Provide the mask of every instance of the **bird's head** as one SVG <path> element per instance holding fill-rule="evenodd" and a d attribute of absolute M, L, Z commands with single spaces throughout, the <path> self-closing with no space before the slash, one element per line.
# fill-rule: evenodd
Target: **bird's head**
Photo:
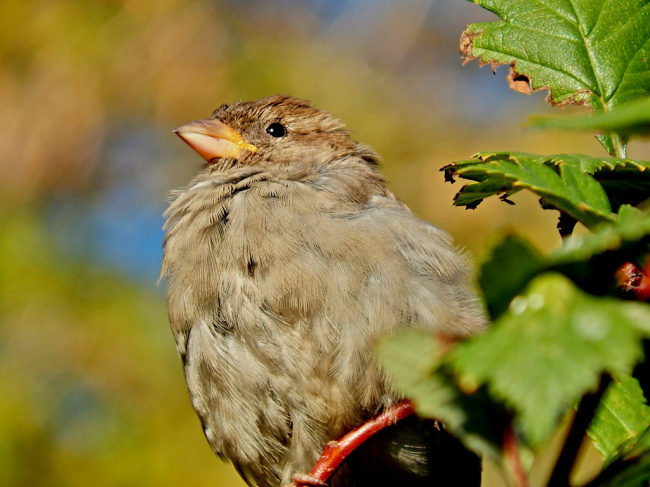
<path fill-rule="evenodd" d="M 174 131 L 210 164 L 228 159 L 237 165 L 308 163 L 312 165 L 320 165 L 350 155 L 357 155 L 372 165 L 377 162 L 377 156 L 366 147 L 353 140 L 340 122 L 327 112 L 313 107 L 307 101 L 284 95 L 273 95 L 259 100 L 220 106 L 209 119 L 192 121 L 179 127 Z"/>

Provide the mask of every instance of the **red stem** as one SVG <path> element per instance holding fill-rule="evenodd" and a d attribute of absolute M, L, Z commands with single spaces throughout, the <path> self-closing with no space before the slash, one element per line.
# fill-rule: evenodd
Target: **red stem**
<path fill-rule="evenodd" d="M 521 461 L 518 442 L 516 437 L 512 428 L 512 424 L 508 424 L 504 432 L 503 439 L 503 447 L 505 459 L 516 487 L 528 487 L 528 481 L 523 467 Z"/>
<path fill-rule="evenodd" d="M 357 448 L 365 442 L 372 436 L 382 430 L 415 413 L 413 405 L 410 400 L 404 400 L 387 409 L 379 415 L 343 436 L 337 441 L 331 441 L 325 446 L 322 454 L 307 477 L 297 476 L 295 483 L 297 487 L 322 484 L 327 481 L 344 460 Z"/>

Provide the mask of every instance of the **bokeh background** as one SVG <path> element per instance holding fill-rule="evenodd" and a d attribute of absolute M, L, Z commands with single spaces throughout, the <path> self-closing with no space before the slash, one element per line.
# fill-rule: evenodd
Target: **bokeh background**
<path fill-rule="evenodd" d="M 522 127 L 529 113 L 550 112 L 542 93 L 526 96 L 509 91 L 504 80 L 508 68 L 479 67 L 475 61 L 463 67 L 457 45 L 467 23 L 496 19 L 493 15 L 464 0 L 0 0 L 0 486 L 243 486 L 232 468 L 212 455 L 189 403 L 164 306 L 164 283 L 157 285 L 166 192 L 186 184 L 202 163 L 170 130 L 187 121 L 208 116 L 219 104 L 282 92 L 309 99 L 343 119 L 357 139 L 374 146 L 384 159 L 383 169 L 393 190 L 419 215 L 444 227 L 480 261 L 495 234 L 517 228 L 544 250 L 558 246 L 553 212 L 541 212 L 534 198 L 517 194 L 514 206 L 488 201 L 472 212 L 450 206 L 459 184 L 445 184 L 439 167 L 482 150 L 516 150 L 545 153 L 579 151 L 594 155 L 605 154 L 590 135 L 529 131 Z M 649 158 L 647 146 L 631 146 L 632 157 Z M 485 485 L 502 486 L 498 473 L 488 470 Z"/>

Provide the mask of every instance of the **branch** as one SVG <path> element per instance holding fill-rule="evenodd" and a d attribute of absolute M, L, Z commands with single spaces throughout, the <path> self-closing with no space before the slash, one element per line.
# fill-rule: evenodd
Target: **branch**
<path fill-rule="evenodd" d="M 567 487 L 569 484 L 570 476 L 574 466 L 586 431 L 593 417 L 602 397 L 610 382 L 611 378 L 607 375 L 602 375 L 597 392 L 585 395 L 582 399 L 579 405 L 566 439 L 548 483 L 546 487 Z"/>
<path fill-rule="evenodd" d="M 503 437 L 503 448 L 505 459 L 510 471 L 515 487 L 528 487 L 528 481 L 523 467 L 521 461 L 518 442 L 512 427 L 512 423 L 509 423 L 506 427 Z"/>
<path fill-rule="evenodd" d="M 309 474 L 294 474 L 294 483 L 295 487 L 316 486 L 324 486 L 326 482 L 340 465 L 353 451 L 364 443 L 373 435 L 407 417 L 415 413 L 413 405 L 408 399 L 398 403 L 356 429 L 351 431 L 337 441 L 331 441 L 325 446 L 321 456 Z"/>

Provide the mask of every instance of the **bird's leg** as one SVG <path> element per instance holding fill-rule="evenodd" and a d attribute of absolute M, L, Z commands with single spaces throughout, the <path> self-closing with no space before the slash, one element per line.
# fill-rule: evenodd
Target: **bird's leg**
<path fill-rule="evenodd" d="M 413 405 L 410 400 L 404 400 L 387 409 L 377 416 L 345 435 L 337 441 L 332 441 L 326 444 L 320 457 L 309 474 L 295 474 L 293 478 L 294 487 L 323 487 L 334 472 L 349 455 L 376 433 L 415 413 Z"/>

